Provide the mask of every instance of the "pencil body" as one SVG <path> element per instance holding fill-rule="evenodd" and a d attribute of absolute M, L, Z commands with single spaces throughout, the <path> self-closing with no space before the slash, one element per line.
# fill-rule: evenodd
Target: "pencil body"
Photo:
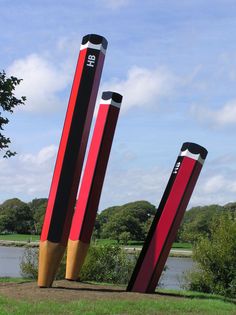
<path fill-rule="evenodd" d="M 77 280 L 82 266 L 87 253 L 94 226 L 101 193 L 106 170 L 114 134 L 120 108 L 122 98 L 119 94 L 111 92 L 104 92 L 102 96 L 101 102 L 95 126 L 83 177 L 80 189 L 75 211 L 72 222 L 68 245 L 66 271 L 66 278 L 70 280 Z"/>
<path fill-rule="evenodd" d="M 154 292 L 159 280 L 169 254 L 172 245 L 174 241 L 179 227 L 188 203 L 199 175 L 207 153 L 206 149 L 194 143 L 184 143 L 181 149 L 165 191 L 149 231 L 136 265 L 127 288 L 127 291 L 150 293 Z"/>
<path fill-rule="evenodd" d="M 38 285 L 41 287 L 49 287 L 52 283 L 59 264 L 64 253 L 67 242 L 76 199 L 77 192 L 83 164 L 90 127 L 103 66 L 107 42 L 102 36 L 92 34 L 83 37 L 73 83 L 60 143 L 52 181 L 43 226 L 40 241 L 40 248 Z"/>

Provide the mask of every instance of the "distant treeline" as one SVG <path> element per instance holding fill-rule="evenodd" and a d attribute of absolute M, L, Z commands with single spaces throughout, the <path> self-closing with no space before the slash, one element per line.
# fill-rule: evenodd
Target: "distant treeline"
<path fill-rule="evenodd" d="M 126 243 L 130 240 L 135 241 L 143 241 L 148 231 L 156 211 L 156 207 L 147 201 L 135 201 L 137 202 L 128 203 L 121 206 L 115 206 L 105 209 L 97 215 L 93 237 L 95 239 L 101 238 L 103 239 L 108 238 L 116 240 L 119 242 Z M 0 205 L 0 233 L 41 234 L 42 225 L 46 208 L 47 198 L 34 199 L 30 202 L 26 203 L 16 198 L 7 200 Z M 198 240 L 201 236 L 208 236 L 210 233 L 210 226 L 215 217 L 227 212 L 236 216 L 236 203 L 230 203 L 223 206 L 217 205 L 212 205 L 192 208 L 186 212 L 180 229 L 178 233 L 176 241 L 193 243 Z"/>

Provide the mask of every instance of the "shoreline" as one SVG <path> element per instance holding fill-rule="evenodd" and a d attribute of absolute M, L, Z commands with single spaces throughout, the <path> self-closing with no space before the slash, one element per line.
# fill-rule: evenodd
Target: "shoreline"
<path fill-rule="evenodd" d="M 0 247 L 17 247 L 34 248 L 38 248 L 39 246 L 39 241 L 34 242 L 18 241 L 0 240 Z M 177 249 L 173 248 L 170 252 L 169 257 L 186 258 L 191 258 L 192 256 L 192 250 L 181 249 Z M 142 247 L 124 247 L 124 249 L 127 253 L 132 254 L 138 253 L 140 252 Z"/>

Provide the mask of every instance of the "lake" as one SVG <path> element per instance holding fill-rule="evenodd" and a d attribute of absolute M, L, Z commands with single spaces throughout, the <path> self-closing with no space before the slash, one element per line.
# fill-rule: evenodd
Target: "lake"
<path fill-rule="evenodd" d="M 162 288 L 169 289 L 180 289 L 180 279 L 183 272 L 190 270 L 193 266 L 193 262 L 191 258 L 181 258 L 169 257 L 167 261 L 167 269 L 163 276 L 161 281 L 163 285 Z M 0 277 L 20 277 L 20 269 L 19 264 L 22 256 L 24 252 L 24 248 L 10 247 L 6 247 L 0 246 Z"/>

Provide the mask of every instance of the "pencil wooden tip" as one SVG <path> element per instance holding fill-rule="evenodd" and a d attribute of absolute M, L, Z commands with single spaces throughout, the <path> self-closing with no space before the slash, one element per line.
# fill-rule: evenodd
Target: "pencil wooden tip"
<path fill-rule="evenodd" d="M 39 259 L 38 280 L 38 286 L 41 287 L 51 287 L 57 271 L 60 263 L 65 251 L 65 247 L 58 243 L 54 243 L 49 241 L 42 241 L 40 242 L 39 253 Z"/>
<path fill-rule="evenodd" d="M 79 275 L 88 251 L 89 245 L 88 243 L 85 243 L 79 240 L 70 240 L 69 238 L 68 245 L 67 254 L 66 273 L 66 277 L 64 277 L 68 280 L 73 280 L 75 281 L 79 279 Z"/>

